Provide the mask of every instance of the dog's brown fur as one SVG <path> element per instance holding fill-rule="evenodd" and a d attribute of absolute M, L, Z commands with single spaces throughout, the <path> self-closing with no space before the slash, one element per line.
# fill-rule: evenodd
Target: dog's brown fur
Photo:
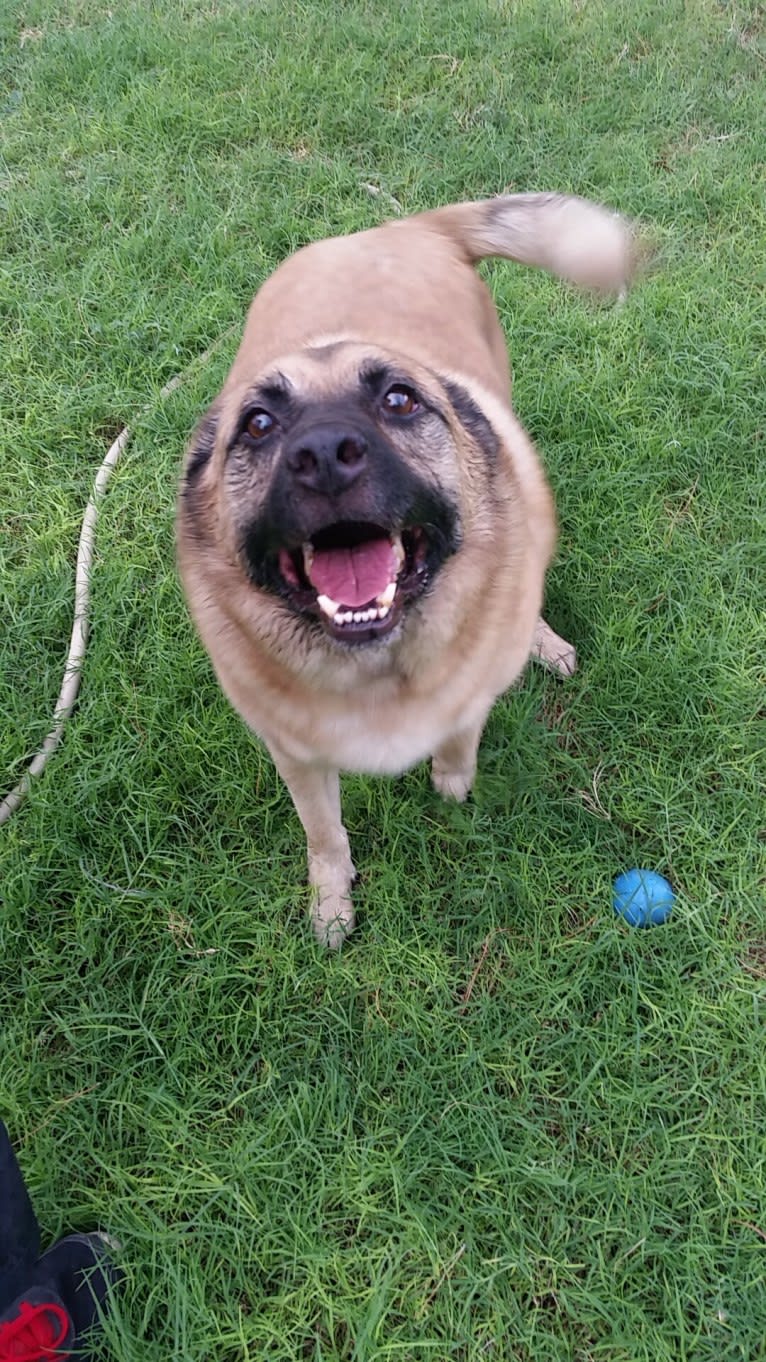
<path fill-rule="evenodd" d="M 555 545 L 555 518 L 550 494 L 534 448 L 510 406 L 510 374 L 505 343 L 488 291 L 471 264 L 493 253 L 549 269 L 586 287 L 617 290 L 626 286 L 633 265 L 633 237 L 621 219 L 580 199 L 533 194 L 449 207 L 355 235 L 316 243 L 296 253 L 263 285 L 251 306 L 241 345 L 223 390 L 198 428 L 187 455 L 178 512 L 179 563 L 192 614 L 225 693 L 248 724 L 266 743 L 292 795 L 306 832 L 315 929 L 320 940 L 338 946 L 354 924 L 350 893 L 354 872 L 340 810 L 339 771 L 399 772 L 431 755 L 433 783 L 444 796 L 464 799 L 474 778 L 478 742 L 491 706 L 535 654 L 564 674 L 574 670 L 574 651 L 540 620 L 544 576 Z M 261 533 L 286 456 L 278 442 L 264 458 L 241 434 L 244 414 L 276 386 L 316 413 L 347 411 L 356 430 L 360 373 L 376 367 L 404 375 L 424 404 L 416 422 L 361 416 L 396 468 L 458 511 L 454 541 L 423 592 L 385 638 L 351 645 L 328 636 L 319 623 L 253 578 L 243 546 L 255 520 Z M 386 496 L 372 460 L 350 490 L 325 495 L 327 521 L 376 520 L 364 508 Z M 291 471 L 296 499 L 313 518 L 319 494 Z"/>

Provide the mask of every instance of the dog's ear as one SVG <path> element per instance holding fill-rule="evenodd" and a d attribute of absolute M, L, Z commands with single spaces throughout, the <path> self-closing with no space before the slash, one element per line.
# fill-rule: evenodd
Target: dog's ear
<path fill-rule="evenodd" d="M 213 455 L 219 422 L 219 403 L 217 399 L 199 421 L 186 450 L 183 478 L 183 487 L 190 489 L 197 483 Z"/>
<path fill-rule="evenodd" d="M 498 462 L 499 444 L 498 438 L 487 417 L 465 388 L 452 379 L 443 376 L 441 380 L 457 420 L 482 452 L 488 469 L 494 470 Z"/>
<path fill-rule="evenodd" d="M 183 557 L 184 546 L 194 545 L 196 551 L 204 544 L 210 541 L 215 523 L 215 488 L 210 477 L 204 476 L 210 467 L 216 444 L 220 414 L 220 398 L 216 400 L 199 421 L 187 447 L 177 503 L 178 543 L 179 556 Z"/>

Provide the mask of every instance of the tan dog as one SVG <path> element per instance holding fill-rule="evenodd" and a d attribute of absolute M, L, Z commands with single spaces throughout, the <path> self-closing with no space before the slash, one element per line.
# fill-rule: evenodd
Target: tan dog
<path fill-rule="evenodd" d="M 247 723 L 266 742 L 306 830 L 315 934 L 336 947 L 354 925 L 350 894 L 354 871 L 340 809 L 339 771 L 398 773 L 430 755 L 434 787 L 444 795 L 463 800 L 474 778 L 479 740 L 492 704 L 535 655 L 565 674 L 574 670 L 574 651 L 540 620 L 544 578 L 555 542 L 554 506 L 535 451 L 510 406 L 510 375 L 505 343 L 488 290 L 471 265 L 495 254 L 544 267 L 583 286 L 619 291 L 633 269 L 633 237 L 622 219 L 580 199 L 531 193 L 448 207 L 345 238 L 322 241 L 297 252 L 265 283 L 252 304 L 238 354 L 222 392 L 198 427 L 187 454 L 178 511 L 179 563 L 191 611 L 225 693 Z"/>

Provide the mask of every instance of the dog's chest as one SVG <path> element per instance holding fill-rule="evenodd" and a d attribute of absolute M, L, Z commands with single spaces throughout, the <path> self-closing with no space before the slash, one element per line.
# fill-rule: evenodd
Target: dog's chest
<path fill-rule="evenodd" d="M 290 722 L 273 739 L 297 760 L 323 764 L 342 770 L 380 774 L 399 774 L 434 753 L 455 732 L 485 716 L 488 704 L 486 697 L 456 702 L 455 695 L 412 696 L 381 700 L 372 688 L 368 693 L 330 705 L 326 701 L 310 715 L 292 713 Z"/>

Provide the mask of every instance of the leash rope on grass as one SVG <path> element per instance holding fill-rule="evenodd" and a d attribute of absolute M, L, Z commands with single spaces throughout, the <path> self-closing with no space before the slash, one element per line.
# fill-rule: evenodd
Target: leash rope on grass
<path fill-rule="evenodd" d="M 34 779 L 43 771 L 50 757 L 59 745 L 65 725 L 73 710 L 79 691 L 88 637 L 91 599 L 90 577 L 95 541 L 95 530 L 102 498 L 109 480 L 132 434 L 132 427 L 125 426 L 108 451 L 97 473 L 82 523 L 76 560 L 74 617 L 69 649 L 60 692 L 53 716 L 53 726 L 19 782 L 0 804 L 0 825 L 6 822 L 21 805 Z M 208 350 L 193 360 L 183 373 L 172 378 L 161 390 L 159 396 L 161 400 L 172 394 L 188 376 L 192 369 L 205 363 L 233 331 L 233 327 L 227 330 Z M 152 409 L 152 403 L 139 414 L 138 421 Z"/>

